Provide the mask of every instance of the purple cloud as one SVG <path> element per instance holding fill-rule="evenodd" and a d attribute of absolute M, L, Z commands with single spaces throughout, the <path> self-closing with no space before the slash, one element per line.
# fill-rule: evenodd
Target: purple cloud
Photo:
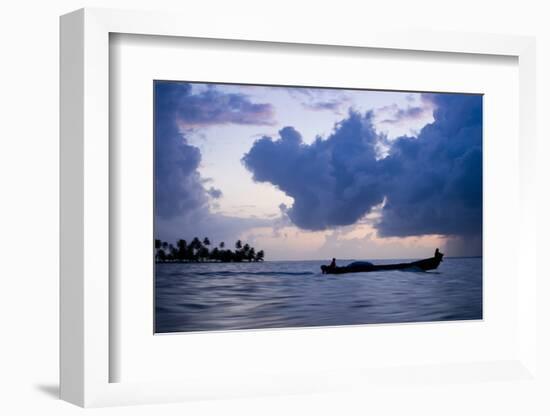
<path fill-rule="evenodd" d="M 191 89 L 188 84 L 170 84 L 155 84 L 156 111 L 155 116 L 155 208 L 157 216 L 168 218 L 206 208 L 208 204 L 208 196 L 198 169 L 201 162 L 201 154 L 198 148 L 189 144 L 185 136 L 180 132 L 176 122 L 175 108 L 181 97 L 189 94 Z"/>
<path fill-rule="evenodd" d="M 221 197 L 223 192 L 212 187 L 205 189 L 208 179 L 202 178 L 198 170 L 201 162 L 201 154 L 199 148 L 190 144 L 178 124 L 189 126 L 224 124 L 228 123 L 265 125 L 272 123 L 273 110 L 271 105 L 252 103 L 247 96 L 240 94 L 225 94 L 212 87 L 199 94 L 192 94 L 192 86 L 187 83 L 156 81 L 155 86 L 155 208 L 157 217 L 168 218 L 188 215 L 198 212 L 202 215 L 208 215 L 210 201 Z"/>
<path fill-rule="evenodd" d="M 197 94 L 181 96 L 175 109 L 178 120 L 184 127 L 194 127 L 225 124 L 262 125 L 274 125 L 274 110 L 272 105 L 268 103 L 252 103 L 247 95 L 236 93 L 224 93 L 219 91 L 211 85 L 207 90 Z"/>
<path fill-rule="evenodd" d="M 328 101 L 316 101 L 308 103 L 301 104 L 307 109 L 314 111 L 328 111 L 339 112 L 341 108 L 345 104 L 343 101 L 335 100 Z"/>
<path fill-rule="evenodd" d="M 349 97 L 343 92 L 339 90 L 318 88 L 293 87 L 286 89 L 290 96 L 299 101 L 305 109 L 313 111 L 331 111 L 340 114 L 349 105 L 350 101 Z"/>
<path fill-rule="evenodd" d="M 207 192 L 209 196 L 210 196 L 215 199 L 217 199 L 221 198 L 223 194 L 222 191 L 213 187 L 210 187 Z"/>
<path fill-rule="evenodd" d="M 424 118 L 433 112 L 432 103 L 426 99 L 424 100 L 424 105 L 418 106 L 409 106 L 406 108 L 401 108 L 394 104 L 390 106 L 383 107 L 376 112 L 381 116 L 386 115 L 379 123 L 394 125 L 402 125 L 408 123 L 406 122 L 415 121 Z"/>
<path fill-rule="evenodd" d="M 379 179 L 383 174 L 376 159 L 376 145 L 378 137 L 371 123 L 371 112 L 363 117 L 357 112 L 350 112 L 348 117 L 337 125 L 335 131 L 325 140 L 318 138 L 310 145 L 304 143 L 299 133 L 293 127 L 286 127 L 279 132 L 279 139 L 275 140 L 269 137 L 264 137 L 257 141 L 242 160 L 244 164 L 253 174 L 253 180 L 260 182 L 270 182 L 294 199 L 294 205 L 285 209 L 285 214 L 300 228 L 311 230 L 320 230 L 335 226 L 353 224 L 361 217 L 383 201 L 384 194 Z"/>
<path fill-rule="evenodd" d="M 294 204 L 285 210 L 292 223 L 303 229 L 320 230 L 355 223 L 376 206 L 385 201 L 380 220 L 375 226 L 381 236 L 409 236 L 433 234 L 469 237 L 481 236 L 482 212 L 482 97 L 478 95 L 452 94 L 427 94 L 422 97 L 434 108 L 434 122 L 425 126 L 416 137 L 401 137 L 391 142 L 388 157 L 377 159 L 376 147 L 384 138 L 376 133 L 372 124 L 372 112 L 363 116 L 351 111 L 347 118 L 337 124 L 332 134 L 325 141 L 319 138 L 309 145 L 303 142 L 299 133 L 291 127 L 281 130 L 276 141 L 267 136 L 257 140 L 241 161 L 252 172 L 254 181 L 271 183 L 294 199 Z M 400 117 L 418 117 L 421 110 L 404 110 Z"/>
<path fill-rule="evenodd" d="M 384 236 L 401 236 L 431 234 L 454 235 L 481 235 L 482 223 L 482 95 L 448 94 L 426 94 L 423 98 L 431 101 L 435 107 L 434 122 L 425 126 L 416 138 L 402 137 L 393 142 L 389 156 L 381 162 L 387 170 L 395 170 L 395 174 L 387 185 L 387 201 L 382 213 L 382 219 L 378 226 L 380 234 Z"/>

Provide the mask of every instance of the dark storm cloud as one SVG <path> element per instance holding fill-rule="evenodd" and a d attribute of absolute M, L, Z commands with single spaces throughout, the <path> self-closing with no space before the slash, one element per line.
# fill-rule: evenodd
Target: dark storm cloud
<path fill-rule="evenodd" d="M 177 83 L 156 83 L 155 88 L 156 109 L 155 116 L 155 204 L 156 214 L 162 217 L 169 218 L 185 212 L 189 212 L 203 208 L 208 204 L 208 198 L 201 177 L 197 170 L 201 161 L 201 155 L 198 148 L 188 144 L 186 139 L 180 132 L 176 123 L 176 108 L 183 97 L 187 97 L 191 91 L 190 85 Z"/>
<path fill-rule="evenodd" d="M 393 172 L 390 181 L 387 185 L 387 202 L 382 212 L 382 218 L 377 228 L 382 236 L 401 236 L 431 234 L 456 235 L 481 235 L 482 220 L 482 97 L 477 95 L 435 94 L 425 96 L 435 105 L 434 122 L 423 128 L 417 138 L 401 137 L 393 143 L 388 157 L 381 161 L 387 171 Z"/>
<path fill-rule="evenodd" d="M 253 104 L 246 96 L 239 94 L 223 94 L 212 87 L 202 93 L 193 95 L 191 85 L 186 83 L 164 82 L 155 82 L 155 195 L 156 213 L 158 217 L 169 218 L 188 215 L 197 212 L 203 215 L 208 215 L 210 198 L 217 199 L 222 196 L 222 192 L 212 187 L 206 190 L 205 185 L 209 180 L 202 178 L 198 171 L 201 161 L 201 154 L 198 148 L 189 144 L 185 136 L 180 130 L 178 124 L 208 125 L 229 123 L 248 124 L 268 124 L 271 119 L 271 106 L 267 104 Z"/>
<path fill-rule="evenodd" d="M 355 223 L 383 201 L 387 201 L 376 226 L 382 236 L 406 236 L 432 234 L 467 236 L 481 234 L 482 204 L 482 143 L 481 96 L 450 94 L 435 94 L 422 96 L 434 106 L 434 122 L 425 126 L 417 137 L 402 137 L 393 141 L 387 157 L 377 161 L 375 147 L 382 137 L 378 137 L 372 125 L 372 113 L 363 116 L 351 111 L 348 117 L 336 126 L 334 131 L 326 140 L 318 139 L 310 145 L 304 144 L 298 132 L 290 126 L 282 130 L 277 141 L 265 136 L 257 141 L 243 159 L 243 163 L 253 174 L 254 181 L 270 182 L 294 199 L 294 204 L 285 211 L 293 223 L 303 229 L 318 230 Z M 402 116 L 414 117 L 418 110 L 412 110 Z"/>
<path fill-rule="evenodd" d="M 255 142 L 251 149 L 243 158 L 243 163 L 253 174 L 253 180 L 260 182 L 270 182 L 294 199 L 294 204 L 285 211 L 292 222 L 301 228 L 311 230 L 319 230 L 334 226 L 351 224 L 370 211 L 372 207 L 382 202 L 384 196 L 383 189 L 380 185 L 380 178 L 384 176 L 376 159 L 376 149 L 377 137 L 372 125 L 370 113 L 363 117 L 355 112 L 350 112 L 348 118 L 337 125 L 334 133 L 325 140 L 318 138 L 310 145 L 304 144 L 299 133 L 293 127 L 286 127 L 279 132 L 280 137 L 277 141 L 265 136 Z"/>

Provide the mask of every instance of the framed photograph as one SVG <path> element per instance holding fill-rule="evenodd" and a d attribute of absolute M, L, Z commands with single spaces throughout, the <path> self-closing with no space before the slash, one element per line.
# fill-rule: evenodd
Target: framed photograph
<path fill-rule="evenodd" d="M 209 28 L 194 22 L 182 26 L 178 15 L 87 9 L 61 17 L 61 397 L 83 407 L 278 394 L 373 389 L 389 384 L 502 381 L 536 383 L 536 269 L 531 256 L 536 250 L 533 189 L 535 124 L 534 40 L 526 37 L 466 34 L 366 31 L 359 37 L 351 33 L 280 31 L 275 25 L 235 34 L 229 24 Z"/>

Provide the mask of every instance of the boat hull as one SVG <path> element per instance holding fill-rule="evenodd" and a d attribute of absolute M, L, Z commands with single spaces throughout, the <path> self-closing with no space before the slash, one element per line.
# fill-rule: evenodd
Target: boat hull
<path fill-rule="evenodd" d="M 433 270 L 437 269 L 442 260 L 442 256 L 438 256 L 407 263 L 403 263 L 380 265 L 369 264 L 354 266 L 333 267 L 325 266 L 321 266 L 321 269 L 324 274 L 342 274 L 349 273 L 372 272 L 377 271 L 400 270 L 413 269 L 425 271 Z"/>

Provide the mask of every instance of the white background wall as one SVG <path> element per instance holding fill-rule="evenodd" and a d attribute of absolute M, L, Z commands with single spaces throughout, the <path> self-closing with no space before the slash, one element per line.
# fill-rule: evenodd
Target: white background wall
<path fill-rule="evenodd" d="M 540 213 L 549 212 L 547 155 L 549 149 L 547 120 L 550 110 L 547 97 L 550 92 L 550 14 L 543 1 L 525 0 L 515 2 L 467 0 L 455 1 L 429 0 L 353 1 L 349 0 L 304 2 L 279 0 L 270 2 L 241 0 L 221 1 L 202 0 L 194 2 L 159 0 L 90 0 L 86 2 L 62 0 L 13 0 L 2 4 L 0 15 L 0 83 L 0 174 L 2 197 L 0 208 L 0 317 L 1 326 L 0 359 L 0 414 L 75 414 L 82 410 L 56 399 L 58 382 L 58 30 L 58 16 L 83 6 L 184 11 L 192 19 L 203 19 L 207 25 L 209 14 L 222 14 L 238 23 L 240 19 L 261 19 L 279 22 L 282 31 L 289 25 L 300 25 L 306 32 L 309 25 L 323 25 L 329 31 L 336 31 L 344 25 L 356 27 L 359 37 L 362 28 L 372 24 L 415 28 L 534 35 L 538 38 L 538 100 Z M 527 384 L 520 386 L 499 383 L 482 387 L 465 385 L 421 387 L 395 393 L 390 389 L 383 395 L 358 397 L 343 393 L 326 395 L 204 402 L 94 410 L 101 415 L 147 414 L 151 413 L 207 415 L 232 414 L 270 415 L 289 414 L 444 414 L 449 415 L 486 414 L 550 414 L 550 407 L 542 391 L 536 391 Z M 548 220 L 540 215 L 540 235 L 549 234 Z M 544 354 L 550 354 L 548 331 L 542 331 Z M 541 315 L 550 316 L 548 306 L 540 305 Z M 550 294 L 549 285 L 544 283 L 538 290 Z M 541 236 L 539 246 L 543 255 L 542 245 L 549 246 Z M 549 361 L 543 356 L 543 366 Z"/>

